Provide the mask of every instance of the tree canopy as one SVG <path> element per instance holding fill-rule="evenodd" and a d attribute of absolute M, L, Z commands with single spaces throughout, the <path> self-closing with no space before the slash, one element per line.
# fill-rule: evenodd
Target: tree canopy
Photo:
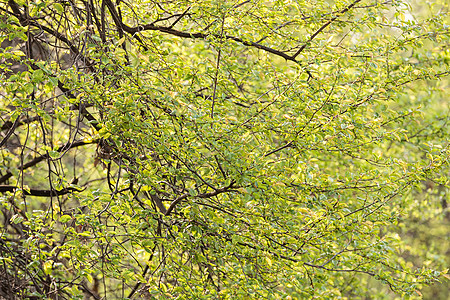
<path fill-rule="evenodd" d="M 448 277 L 448 201 L 449 173 L 449 110 L 448 103 L 450 48 L 448 3 L 443 0 L 423 1 L 329 0 L 302 1 L 286 0 L 194 1 L 122 0 L 0 0 L 0 195 L 1 213 L 0 258 L 0 295 L 20 299 L 333 299 L 421 297 L 423 288 Z M 421 232 L 422 241 L 410 231 Z"/>

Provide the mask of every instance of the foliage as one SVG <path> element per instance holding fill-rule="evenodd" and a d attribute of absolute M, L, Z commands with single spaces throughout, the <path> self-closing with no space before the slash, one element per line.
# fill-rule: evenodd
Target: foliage
<path fill-rule="evenodd" d="M 433 223 L 433 232 L 447 237 L 449 169 L 449 111 L 446 99 L 450 61 L 448 3 L 438 0 L 424 4 L 401 1 L 277 1 L 183 1 L 0 0 L 0 83 L 1 145 L 0 183 L 2 215 L 0 293 L 14 297 L 56 298 L 165 299 L 308 299 L 421 297 L 423 287 L 446 278 L 445 245 L 424 231 L 426 241 L 418 242 L 414 233 Z"/>

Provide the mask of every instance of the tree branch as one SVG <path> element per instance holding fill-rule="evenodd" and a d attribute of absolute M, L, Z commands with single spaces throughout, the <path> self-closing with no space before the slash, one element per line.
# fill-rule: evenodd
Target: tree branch
<path fill-rule="evenodd" d="M 200 198 L 210 198 L 222 193 L 229 192 L 234 186 L 235 182 L 233 179 L 229 185 L 215 190 L 215 191 L 207 193 L 205 193 L 193 196 L 193 197 Z M 166 216 L 170 214 L 176 206 L 178 204 L 183 200 L 189 197 L 190 195 L 189 193 L 185 193 L 173 201 L 165 213 Z"/>
<path fill-rule="evenodd" d="M 305 42 L 295 54 L 290 57 L 294 60 L 311 42 L 315 37 L 339 17 L 339 15 L 343 14 L 349 10 L 359 2 L 362 0 L 357 0 L 342 10 L 335 16 L 328 21 L 319 28 L 315 33 L 311 35 L 307 42 Z"/>
<path fill-rule="evenodd" d="M 60 152 L 61 152 L 74 148 L 90 144 L 98 143 L 98 139 L 87 142 L 83 141 L 71 142 L 69 142 L 64 145 L 60 147 L 55 151 Z M 18 169 L 23 170 L 24 170 L 33 166 L 44 160 L 49 158 L 48 154 L 44 154 L 40 156 L 35 158 L 27 163 L 18 167 Z M 7 180 L 13 176 L 12 172 L 7 172 L 6 174 L 1 177 L 0 178 L 0 184 L 5 182 Z"/>
<path fill-rule="evenodd" d="M 185 32 L 177 30 L 172 28 L 174 24 L 169 27 L 161 26 L 154 25 L 154 23 L 151 24 L 139 25 L 135 27 L 131 27 L 123 23 L 118 16 L 114 5 L 111 0 L 105 0 L 106 3 L 110 9 L 111 14 L 116 25 L 126 32 L 132 35 L 144 31 L 158 31 L 170 34 L 178 37 L 196 39 L 204 39 L 210 36 L 217 38 L 223 38 L 235 41 L 245 46 L 254 47 L 284 58 L 290 61 L 297 62 L 295 58 L 283 52 L 260 44 L 255 42 L 250 41 L 246 41 L 240 38 L 229 35 L 211 34 L 199 33 L 201 32 L 193 33 Z"/>
<path fill-rule="evenodd" d="M 32 189 L 26 190 L 28 189 L 22 189 L 24 195 L 36 196 L 39 197 L 46 197 L 59 196 L 67 194 L 71 192 L 79 192 L 83 191 L 72 187 L 67 187 L 69 188 L 64 188 L 60 190 L 53 189 L 47 190 Z M 4 185 L 0 185 L 0 193 L 13 192 L 17 189 L 19 189 L 20 188 L 16 186 Z"/>
<path fill-rule="evenodd" d="M 4 138 L 0 141 L 0 147 L 1 147 L 6 143 L 9 138 L 14 132 L 19 123 L 19 120 L 20 116 L 18 116 L 14 122 L 9 129 L 9 130 L 6 134 Z M 4 125 L 6 125 L 5 123 L 2 127 L 2 129 Z"/>

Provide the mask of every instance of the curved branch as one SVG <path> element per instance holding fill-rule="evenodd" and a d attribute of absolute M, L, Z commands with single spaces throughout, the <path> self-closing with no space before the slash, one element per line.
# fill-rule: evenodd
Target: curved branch
<path fill-rule="evenodd" d="M 200 198 L 210 198 L 222 193 L 233 191 L 232 190 L 233 187 L 236 182 L 233 179 L 229 185 L 222 188 L 216 189 L 215 191 L 201 194 L 193 196 L 193 197 Z M 173 201 L 170 205 L 166 212 L 164 213 L 166 216 L 170 214 L 176 206 L 178 204 L 183 200 L 189 197 L 190 195 L 189 193 L 185 193 Z"/>
<path fill-rule="evenodd" d="M 4 131 L 9 130 L 14 127 L 17 127 L 22 125 L 29 124 L 38 120 L 39 118 L 39 116 L 34 116 L 36 117 L 27 118 L 19 121 L 18 119 L 13 123 L 11 120 L 7 121 L 0 127 L 0 131 Z M 14 123 L 17 122 L 19 122 L 16 124 Z"/>
<path fill-rule="evenodd" d="M 88 142 L 82 141 L 73 142 L 69 142 L 54 151 L 61 152 L 74 148 L 85 145 L 97 143 L 98 141 L 97 139 Z M 18 169 L 23 170 L 24 170 L 33 166 L 44 160 L 49 158 L 49 154 L 44 154 L 40 156 L 35 158 L 27 163 L 22 165 L 18 167 Z M 7 180 L 13 176 L 12 172 L 7 172 L 6 174 L 1 177 L 0 178 L 0 184 L 5 182 Z"/>
<path fill-rule="evenodd" d="M 343 14 L 350 10 L 353 7 L 359 2 L 362 0 L 356 0 L 345 8 L 343 10 L 339 11 L 337 15 L 332 18 L 320 27 L 316 32 L 311 35 L 307 42 L 305 42 L 295 54 L 291 56 L 291 57 L 294 61 L 296 57 L 310 44 L 315 37 L 339 17 L 339 15 Z"/>
<path fill-rule="evenodd" d="M 113 19 L 117 27 L 128 33 L 132 35 L 144 31 L 158 31 L 170 34 L 178 37 L 196 39 L 204 39 L 210 36 L 217 38 L 223 38 L 235 41 L 242 44 L 242 45 L 257 48 L 281 57 L 287 60 L 291 61 L 296 62 L 295 58 L 283 52 L 260 44 L 255 42 L 250 41 L 246 41 L 240 38 L 229 35 L 211 34 L 207 34 L 199 32 L 195 33 L 184 32 L 172 28 L 174 24 L 169 27 L 161 26 L 157 26 L 153 23 L 151 24 L 139 25 L 135 27 L 131 27 L 123 23 L 120 19 L 111 0 L 106 0 L 106 4 L 107 4 L 110 10 Z"/>
<path fill-rule="evenodd" d="M 33 20 L 33 18 L 26 13 L 21 12 L 18 4 L 14 0 L 9 0 L 8 3 L 13 13 L 9 13 L 18 18 L 21 25 L 24 26 L 28 26 L 30 25 L 40 29 L 48 33 L 67 45 L 70 49 L 76 56 L 81 58 L 81 59 L 87 66 L 91 72 L 95 71 L 92 66 L 92 62 L 89 61 L 88 58 L 83 55 L 79 50 L 66 36 L 59 32 L 55 30 L 44 25 L 40 24 Z"/>
<path fill-rule="evenodd" d="M 339 269 L 327 268 L 321 265 L 316 265 L 305 262 L 303 264 L 310 267 L 314 268 L 321 269 L 328 271 L 335 272 L 348 272 L 363 273 L 371 276 L 375 276 L 376 274 L 372 272 L 361 270 L 356 269 L 358 268 L 350 269 Z"/>
<path fill-rule="evenodd" d="M 41 197 L 46 197 L 59 196 L 67 194 L 71 192 L 79 192 L 83 191 L 72 187 L 67 187 L 69 188 L 64 188 L 59 190 L 53 189 L 48 190 L 30 189 L 22 189 L 24 195 L 27 195 Z M 0 185 L 0 193 L 10 192 L 14 192 L 16 190 L 20 188 L 16 186 L 4 185 Z"/>
<path fill-rule="evenodd" d="M 10 127 L 8 132 L 7 132 L 5 136 L 0 142 L 0 147 L 1 147 L 6 143 L 9 138 L 14 132 L 19 123 L 19 117 L 21 116 L 18 116 L 14 122 Z M 3 128 L 3 127 L 5 124 L 1 127 Z"/>

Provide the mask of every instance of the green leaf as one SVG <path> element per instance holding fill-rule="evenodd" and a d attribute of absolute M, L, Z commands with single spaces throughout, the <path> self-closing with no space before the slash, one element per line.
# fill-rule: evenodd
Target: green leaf
<path fill-rule="evenodd" d="M 62 223 L 66 223 L 71 220 L 72 220 L 72 217 L 69 215 L 62 215 L 60 219 L 61 224 Z"/>
<path fill-rule="evenodd" d="M 43 269 L 45 274 L 48 275 L 52 273 L 54 261 L 52 260 L 48 260 L 43 263 Z"/>
<path fill-rule="evenodd" d="M 59 3 L 53 3 L 54 8 L 60 13 L 63 13 L 64 9 L 62 5 Z"/>
<path fill-rule="evenodd" d="M 21 223 L 24 219 L 23 217 L 18 214 L 16 214 L 12 216 L 10 220 L 10 222 L 13 222 L 11 223 L 17 224 Z"/>

